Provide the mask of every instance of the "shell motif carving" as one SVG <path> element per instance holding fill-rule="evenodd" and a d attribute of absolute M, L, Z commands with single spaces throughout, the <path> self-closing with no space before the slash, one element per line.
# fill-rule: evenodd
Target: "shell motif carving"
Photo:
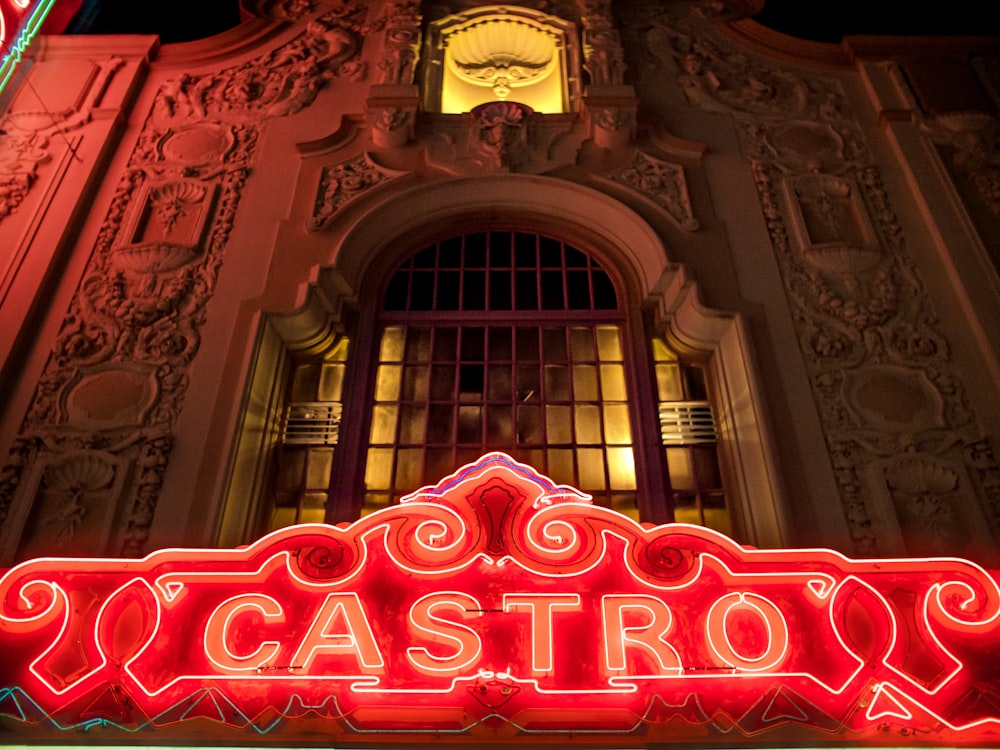
<path fill-rule="evenodd" d="M 893 489 L 908 495 L 914 495 L 927 493 L 944 494 L 955 490 L 958 484 L 958 475 L 955 470 L 939 462 L 913 457 L 907 457 L 899 460 L 886 469 L 886 478 Z"/>
<path fill-rule="evenodd" d="M 552 73 L 558 61 L 556 54 L 556 38 L 550 33 L 517 19 L 490 17 L 469 26 L 453 31 L 445 40 L 451 54 L 447 56 L 450 69 L 460 78 L 474 85 L 491 87 L 498 98 L 505 99 L 513 88 L 538 82 Z"/>
<path fill-rule="evenodd" d="M 46 486 L 52 490 L 77 492 L 98 490 L 107 487 L 111 482 L 114 476 L 114 467 L 105 460 L 91 453 L 84 453 L 47 467 L 45 472 L 44 479 Z"/>
<path fill-rule="evenodd" d="M 205 199 L 206 188 L 191 182 L 175 182 L 166 184 L 150 189 L 150 202 L 156 217 L 164 228 L 164 232 L 168 235 L 172 232 L 178 220 L 187 214 L 190 209 Z"/>

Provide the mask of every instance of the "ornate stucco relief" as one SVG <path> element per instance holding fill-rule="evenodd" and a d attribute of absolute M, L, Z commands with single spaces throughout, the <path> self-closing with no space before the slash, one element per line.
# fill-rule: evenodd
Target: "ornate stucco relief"
<path fill-rule="evenodd" d="M 70 543 L 84 527 L 103 526 L 103 534 L 87 533 L 93 543 L 112 543 L 127 557 L 142 554 L 173 441 L 173 430 L 188 384 L 188 369 L 200 346 L 200 332 L 226 249 L 243 187 L 254 159 L 259 131 L 267 118 L 292 114 L 311 104 L 320 88 L 331 78 L 363 76 L 365 69 L 358 59 L 367 9 L 362 4 L 346 4 L 308 21 L 300 36 L 263 57 L 214 73 L 177 76 L 160 89 L 113 198 L 92 255 L 8 461 L 0 471 L 0 524 L 6 548 L 29 548 L 39 538 Z M 113 530 L 114 513 L 95 521 L 98 506 L 121 508 L 125 523 Z M 90 467 L 79 482 L 62 478 L 70 469 L 56 467 Z"/>
<path fill-rule="evenodd" d="M 660 6 L 636 10 L 626 24 L 641 40 L 655 76 L 670 71 L 692 105 L 704 111 L 729 114 L 736 119 L 742 147 L 750 165 L 821 416 L 844 511 L 857 554 L 871 555 L 892 552 L 883 542 L 895 529 L 914 551 L 938 550 L 950 539 L 962 537 L 987 547 L 1000 512 L 997 490 L 1000 476 L 995 458 L 967 404 L 963 386 L 886 190 L 838 82 L 820 75 L 808 76 L 761 62 L 712 39 L 687 18 Z M 917 530 L 924 521 L 933 529 L 933 540 Z"/>
<path fill-rule="evenodd" d="M 318 231 L 326 227 L 339 209 L 344 205 L 366 193 L 378 185 L 405 173 L 381 166 L 374 161 L 371 154 L 363 153 L 323 169 L 313 213 L 307 223 L 307 230 Z"/>
<path fill-rule="evenodd" d="M 696 231 L 700 225 L 694 215 L 682 166 L 670 163 L 636 150 L 632 160 L 626 165 L 605 175 L 605 176 L 646 196 L 663 208 L 680 227 L 687 231 Z"/>
<path fill-rule="evenodd" d="M 67 135 L 83 127 L 91 120 L 94 109 L 112 77 L 125 63 L 119 57 L 91 64 L 93 70 L 84 95 L 78 105 L 58 112 L 51 112 L 44 110 L 16 109 L 0 116 L 0 222 L 19 208 L 38 179 L 40 167 L 52 160 L 52 140 L 58 140 L 73 148 Z"/>

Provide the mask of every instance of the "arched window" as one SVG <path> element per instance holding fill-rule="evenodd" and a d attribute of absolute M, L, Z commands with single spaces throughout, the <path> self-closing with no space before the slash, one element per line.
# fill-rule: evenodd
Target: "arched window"
<path fill-rule="evenodd" d="M 716 457 L 715 430 L 701 367 L 679 359 L 661 339 L 635 335 L 624 297 L 610 274 L 593 255 L 547 234 L 515 229 L 464 232 L 432 243 L 406 257 L 382 279 L 374 305 L 356 338 L 372 342 L 349 359 L 347 339 L 341 336 L 322 354 L 297 359 L 291 366 L 281 441 L 276 449 L 272 499 L 263 530 L 302 521 L 336 520 L 385 507 L 418 488 L 433 483 L 487 451 L 502 450 L 555 479 L 591 493 L 597 503 L 646 521 L 653 506 L 658 520 L 671 517 L 732 532 Z M 643 472 L 667 473 L 671 475 L 660 496 L 641 499 Z M 635 374 L 643 366 L 650 371 L 645 389 Z M 659 435 L 638 435 L 643 426 L 661 429 Z M 347 371 L 354 372 L 353 384 L 344 385 Z M 638 418 L 658 412 L 658 420 Z M 347 502 L 354 510 L 334 506 Z"/>
<path fill-rule="evenodd" d="M 570 483 L 594 495 L 598 503 L 636 514 L 636 483 L 626 370 L 618 296 L 609 276 L 594 259 L 569 244 L 541 235 L 519 231 L 470 232 L 430 245 L 405 261 L 389 280 L 379 318 L 381 336 L 365 474 L 365 510 L 376 509 L 425 484 L 432 483 L 489 450 L 503 450 L 561 481 Z"/>

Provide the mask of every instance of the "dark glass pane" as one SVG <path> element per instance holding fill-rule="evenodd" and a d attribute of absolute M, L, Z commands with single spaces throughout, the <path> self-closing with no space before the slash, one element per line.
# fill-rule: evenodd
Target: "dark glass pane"
<path fill-rule="evenodd" d="M 396 273 L 390 280 L 389 284 L 386 290 L 384 302 L 384 309 L 392 311 L 401 311 L 407 309 L 407 293 L 409 278 L 409 274 L 401 271 Z"/>
<path fill-rule="evenodd" d="M 517 367 L 516 395 L 518 400 L 522 402 L 527 402 L 533 400 L 540 400 L 540 387 L 539 368 L 536 366 L 526 366 L 522 365 Z"/>
<path fill-rule="evenodd" d="M 461 274 L 456 271 L 440 271 L 438 275 L 437 310 L 448 310 L 453 311 L 459 309 L 459 290 Z"/>
<path fill-rule="evenodd" d="M 427 442 L 431 444 L 450 444 L 452 440 L 452 422 L 454 407 L 449 404 L 433 404 L 428 408 Z M 448 472 L 452 471 L 456 467 L 449 467 Z"/>
<path fill-rule="evenodd" d="M 430 358 L 430 346 L 431 332 L 429 328 L 418 328 L 414 327 L 409 329 L 406 335 L 405 352 L 405 360 L 408 362 L 427 362 Z"/>
<path fill-rule="evenodd" d="M 541 302 L 542 309 L 549 310 L 560 310 L 564 309 L 563 289 L 563 275 L 561 271 L 543 271 L 541 274 Z"/>
<path fill-rule="evenodd" d="M 536 328 L 520 327 L 516 329 L 516 357 L 519 362 L 539 362 L 539 356 L 538 331 Z"/>
<path fill-rule="evenodd" d="M 421 365 L 416 366 L 406 366 L 404 370 L 401 399 L 405 401 L 423 401 L 427 398 L 428 384 L 428 367 Z"/>
<path fill-rule="evenodd" d="M 695 475 L 698 486 L 703 489 L 717 489 L 721 487 L 721 478 L 718 466 L 716 449 L 714 445 L 694 446 L 692 450 Z"/>
<path fill-rule="evenodd" d="M 489 240 L 490 246 L 489 251 L 490 267 L 495 268 L 509 268 L 511 265 L 511 234 L 508 232 L 492 232 L 489 236 Z"/>
<path fill-rule="evenodd" d="M 522 311 L 530 311 L 538 309 L 538 298 L 537 277 L 535 271 L 520 271 L 516 273 L 516 285 L 515 292 L 516 296 L 515 309 Z"/>
<path fill-rule="evenodd" d="M 510 311 L 512 307 L 511 284 L 511 273 L 508 271 L 501 271 L 491 270 L 489 273 L 489 290 L 490 294 L 489 303 L 490 310 L 505 311 Z"/>
<path fill-rule="evenodd" d="M 588 256 L 570 245 L 565 245 L 565 264 L 567 267 L 582 268 L 586 268 L 588 264 Z"/>
<path fill-rule="evenodd" d="M 707 392 L 705 384 L 704 373 L 701 367 L 694 366 L 682 366 L 682 375 L 684 380 L 685 392 L 686 397 L 691 400 L 707 400 Z"/>
<path fill-rule="evenodd" d="M 589 274 L 585 271 L 568 271 L 566 275 L 567 277 L 567 284 L 568 300 L 567 309 L 576 310 L 587 310 L 591 309 L 591 303 L 589 281 Z"/>
<path fill-rule="evenodd" d="M 486 247 L 487 237 L 485 233 L 474 233 L 466 236 L 465 241 L 465 245 L 464 268 L 485 268 L 487 264 L 486 261 Z"/>
<path fill-rule="evenodd" d="M 439 263 L 439 267 L 444 268 L 461 268 L 461 248 L 462 240 L 460 236 L 455 238 L 450 238 L 440 243 Z"/>
<path fill-rule="evenodd" d="M 513 441 L 512 406 L 504 406 L 492 405 L 487 407 L 486 433 L 485 438 L 487 447 L 491 449 L 509 450 Z"/>
<path fill-rule="evenodd" d="M 515 265 L 519 268 L 534 269 L 537 265 L 536 240 L 536 235 L 523 233 L 515 233 L 514 241 L 515 261 Z"/>
<path fill-rule="evenodd" d="M 512 396 L 511 385 L 511 372 L 510 365 L 506 364 L 500 365 L 492 365 L 489 367 L 487 380 L 487 399 L 494 401 L 501 401 L 510 402 Z"/>
<path fill-rule="evenodd" d="M 457 442 L 466 444 L 470 443 L 479 444 L 482 442 L 482 407 L 478 405 L 472 406 L 469 405 L 459 406 L 459 417 L 457 435 Z"/>
<path fill-rule="evenodd" d="M 482 362 L 484 358 L 485 342 L 485 329 L 481 327 L 468 327 L 462 329 L 461 354 L 462 361 Z"/>
<path fill-rule="evenodd" d="M 608 276 L 603 272 L 594 271 L 592 280 L 594 292 L 594 308 L 604 310 L 613 309 L 617 309 L 617 300 L 615 290 Z"/>
<path fill-rule="evenodd" d="M 547 365 L 544 367 L 545 379 L 545 398 L 546 402 L 566 402 L 570 401 L 569 373 L 569 368 L 564 366 Z"/>
<path fill-rule="evenodd" d="M 413 257 L 412 262 L 414 268 L 427 269 L 433 269 L 437 266 L 436 257 L 436 246 L 430 246 L 419 252 Z"/>
<path fill-rule="evenodd" d="M 546 237 L 539 237 L 540 261 L 540 265 L 544 268 L 562 268 L 562 262 L 561 243 L 553 239 Z"/>
<path fill-rule="evenodd" d="M 517 442 L 521 444 L 530 444 L 541 443 L 542 439 L 541 418 L 541 408 L 537 406 L 520 405 L 517 410 Z"/>
<path fill-rule="evenodd" d="M 434 337 L 433 358 L 434 362 L 451 361 L 456 360 L 458 333 L 458 329 L 453 327 L 435 329 Z"/>
<path fill-rule="evenodd" d="M 561 327 L 548 327 L 543 330 L 543 358 L 546 363 L 559 362 L 564 362 L 568 361 L 565 329 Z"/>
<path fill-rule="evenodd" d="M 480 364 L 462 364 L 459 369 L 459 396 L 461 401 L 477 401 L 482 400 L 484 381 L 484 366 Z"/>
<path fill-rule="evenodd" d="M 486 310 L 486 276 L 485 272 L 479 271 L 465 271 L 464 276 L 462 310 Z"/>
<path fill-rule="evenodd" d="M 454 397 L 454 379 L 455 369 L 453 365 L 443 365 L 435 364 L 432 368 L 430 387 L 430 396 L 432 400 L 451 401 Z"/>
<path fill-rule="evenodd" d="M 433 309 L 434 272 L 430 271 L 424 271 L 422 272 L 415 272 L 413 275 L 409 309 L 413 311 L 428 311 Z"/>
<path fill-rule="evenodd" d="M 492 361 L 509 361 L 512 357 L 512 330 L 508 328 L 493 327 L 488 329 L 489 333 L 489 359 Z"/>
<path fill-rule="evenodd" d="M 401 444 L 414 444 L 419 445 L 424 442 L 424 432 L 426 416 L 426 407 L 422 405 L 405 405 L 400 408 L 399 440 Z"/>
<path fill-rule="evenodd" d="M 430 449 L 426 451 L 426 461 L 424 475 L 422 482 L 425 483 L 429 480 L 435 481 L 439 478 L 447 476 L 456 469 L 453 461 L 451 448 L 444 448 Z"/>

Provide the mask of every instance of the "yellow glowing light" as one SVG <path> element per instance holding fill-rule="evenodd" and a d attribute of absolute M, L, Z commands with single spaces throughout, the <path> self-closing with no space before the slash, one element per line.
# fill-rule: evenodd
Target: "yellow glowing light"
<path fill-rule="evenodd" d="M 565 111 L 565 64 L 560 34 L 538 21 L 503 11 L 479 16 L 443 30 L 442 43 L 444 50 L 441 86 L 441 111 L 454 114 L 467 112 L 479 105 L 495 101 L 514 101 L 526 105 L 536 112 L 553 113 Z"/>

